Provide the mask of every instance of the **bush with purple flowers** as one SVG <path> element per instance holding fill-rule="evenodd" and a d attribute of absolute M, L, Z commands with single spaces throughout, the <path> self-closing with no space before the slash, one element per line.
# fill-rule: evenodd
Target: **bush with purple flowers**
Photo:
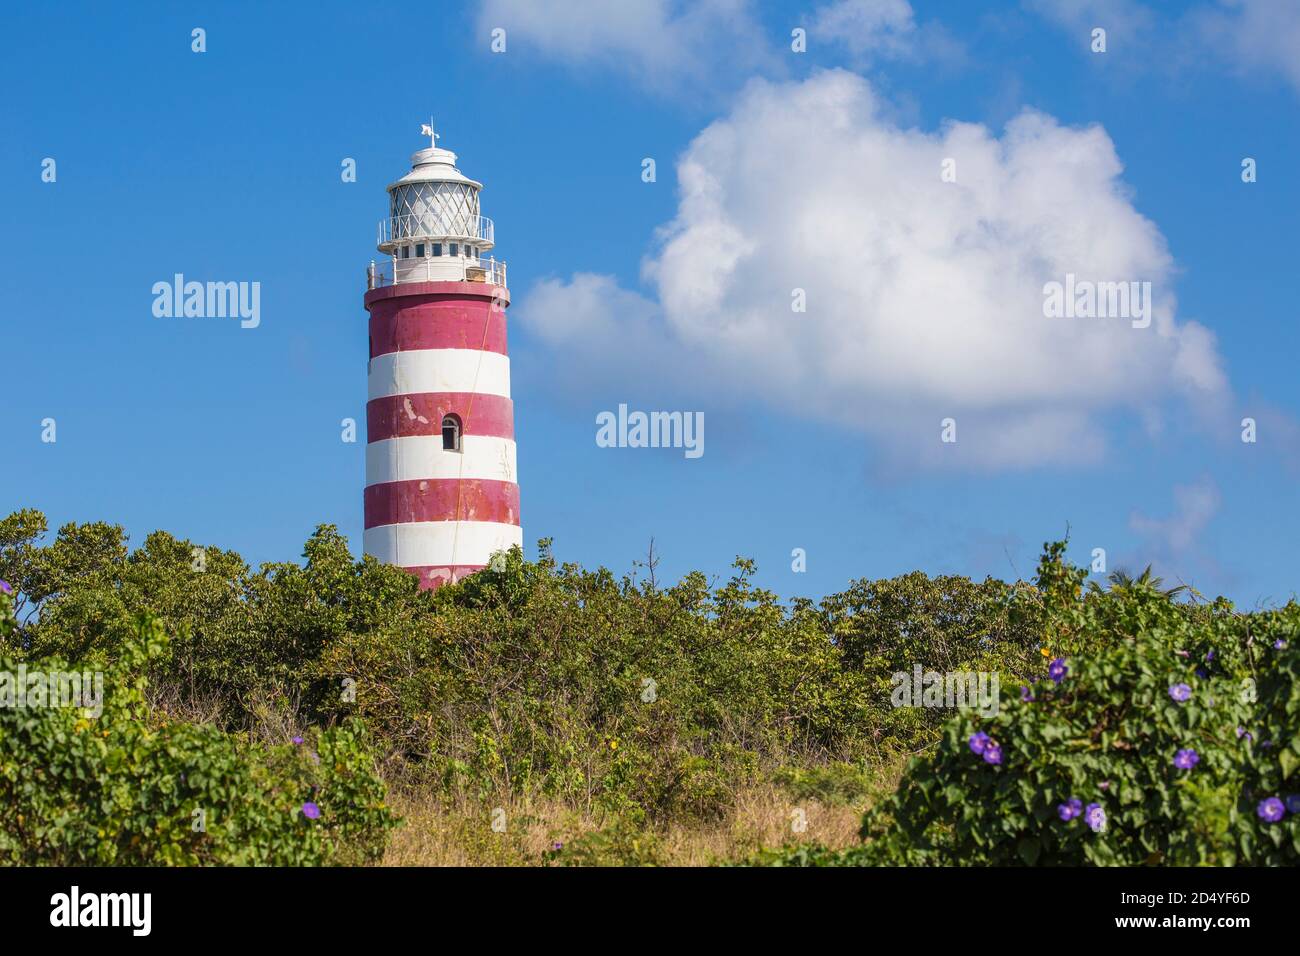
<path fill-rule="evenodd" d="M 1265 656 L 1271 666 L 1262 670 L 1254 721 L 1244 724 L 1246 730 L 1240 742 L 1244 755 L 1246 784 L 1238 804 L 1233 834 L 1243 855 L 1258 864 L 1295 866 L 1300 863 L 1300 642 L 1300 621 L 1283 611 L 1268 612 L 1275 624 L 1272 635 L 1264 631 L 1255 639 L 1269 649 Z"/>
<path fill-rule="evenodd" d="M 950 720 L 936 754 L 913 759 L 895 796 L 867 812 L 859 861 L 891 864 L 1172 865 L 1296 862 L 1295 815 L 1287 813 L 1284 794 L 1300 790 L 1300 750 L 1288 745 L 1257 751 L 1246 728 L 1255 728 L 1257 737 L 1300 744 L 1300 680 L 1290 679 L 1300 658 L 1270 649 L 1276 638 L 1300 627 L 1300 606 L 1241 616 L 1225 600 L 1209 605 L 1181 604 L 1149 578 L 1115 580 L 1109 590 L 1081 591 L 1081 574 L 1055 566 L 1050 546 L 1039 574 L 1039 585 L 1055 591 L 1045 596 L 1047 645 L 1059 652 L 1032 696 L 1022 695 L 989 720 L 965 713 Z M 1243 689 L 1258 680 L 1260 707 Z"/>
<path fill-rule="evenodd" d="M 147 705 L 145 669 L 168 653 L 168 640 L 159 622 L 141 616 L 111 662 L 94 656 L 71 667 L 58 658 L 26 658 L 29 669 L 103 670 L 103 711 L 94 718 L 71 706 L 0 707 L 0 865 L 310 865 L 370 862 L 381 854 L 394 819 L 384 804 L 385 791 L 360 728 L 353 721 L 321 732 L 314 746 L 324 760 L 312 762 L 301 747 L 268 745 L 209 726 L 168 718 Z M 11 596 L 0 592 L 0 640 L 11 636 L 14 627 Z M 15 672 L 18 662 L 0 652 L 0 671 Z"/>

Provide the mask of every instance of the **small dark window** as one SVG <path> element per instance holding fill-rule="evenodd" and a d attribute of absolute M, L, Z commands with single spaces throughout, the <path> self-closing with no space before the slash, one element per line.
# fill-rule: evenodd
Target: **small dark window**
<path fill-rule="evenodd" d="M 410 246 L 402 246 L 402 258 L 404 259 L 409 258 L 410 250 Z"/>
<path fill-rule="evenodd" d="M 422 243 L 416 245 L 416 257 L 423 258 L 425 254 L 425 247 Z"/>
<path fill-rule="evenodd" d="M 442 257 L 442 243 L 433 243 L 432 246 L 432 255 L 435 257 Z"/>
<path fill-rule="evenodd" d="M 451 243 L 449 246 L 449 255 L 453 257 L 458 256 L 458 245 L 455 243 Z"/>
<path fill-rule="evenodd" d="M 443 450 L 461 452 L 461 423 L 459 417 L 453 414 L 445 415 L 442 421 Z"/>

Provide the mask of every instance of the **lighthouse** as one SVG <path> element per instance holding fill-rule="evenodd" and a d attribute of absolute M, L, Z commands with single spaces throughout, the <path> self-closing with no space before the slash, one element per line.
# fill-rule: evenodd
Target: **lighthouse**
<path fill-rule="evenodd" d="M 379 223 L 377 248 L 384 258 L 369 265 L 364 304 L 369 313 L 369 344 L 364 552 L 417 575 L 423 588 L 434 588 L 485 567 L 496 553 L 522 544 L 506 323 L 506 264 L 495 257 L 494 223 L 480 214 L 480 183 L 460 173 L 455 153 L 439 147 L 431 123 L 423 128 L 431 143 L 413 154 L 411 171 L 387 187 L 390 213 Z"/>

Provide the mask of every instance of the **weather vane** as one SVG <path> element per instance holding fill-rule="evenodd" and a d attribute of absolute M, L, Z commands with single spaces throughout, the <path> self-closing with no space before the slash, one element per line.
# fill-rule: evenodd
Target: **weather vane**
<path fill-rule="evenodd" d="M 436 148 L 436 140 L 438 137 L 434 129 L 434 120 L 431 115 L 429 123 L 422 124 L 421 131 L 422 135 L 429 135 L 431 142 L 431 148 Z"/>

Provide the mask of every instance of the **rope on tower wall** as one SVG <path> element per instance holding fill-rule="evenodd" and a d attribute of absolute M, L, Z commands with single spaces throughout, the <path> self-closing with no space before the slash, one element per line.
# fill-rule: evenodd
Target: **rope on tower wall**
<path fill-rule="evenodd" d="M 483 333 L 475 372 L 471 388 L 470 397 L 462 424 L 460 437 L 461 451 L 458 469 L 456 504 L 454 514 L 453 542 L 451 561 L 453 581 L 457 564 L 458 535 L 461 518 L 464 457 L 464 445 L 468 424 L 471 418 L 473 404 L 477 393 L 477 388 L 492 315 L 496 300 L 494 295 L 493 303 L 485 314 Z"/>

